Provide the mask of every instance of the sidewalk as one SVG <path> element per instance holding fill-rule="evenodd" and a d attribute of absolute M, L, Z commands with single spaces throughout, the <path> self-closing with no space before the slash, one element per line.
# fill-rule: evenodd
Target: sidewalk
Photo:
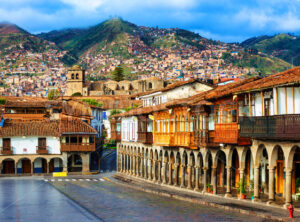
<path fill-rule="evenodd" d="M 238 212 L 242 214 L 261 217 L 267 219 L 267 221 L 300 221 L 300 212 L 295 210 L 294 215 L 294 219 L 287 218 L 289 217 L 288 210 L 282 208 L 277 206 L 270 206 L 263 203 L 256 202 L 254 203 L 250 201 L 246 200 L 238 200 L 235 198 L 228 198 L 211 194 L 203 194 L 194 191 L 173 186 L 156 184 L 148 182 L 148 181 L 141 178 L 133 177 L 119 173 L 117 173 L 108 179 L 112 182 L 124 185 L 145 192 L 167 197 L 171 197 L 176 199 L 183 200 L 198 204 L 206 205 L 210 207 L 219 208 L 231 211 Z"/>

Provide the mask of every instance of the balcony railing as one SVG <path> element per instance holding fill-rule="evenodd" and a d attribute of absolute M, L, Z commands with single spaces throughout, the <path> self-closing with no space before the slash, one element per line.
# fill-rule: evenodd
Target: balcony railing
<path fill-rule="evenodd" d="M 201 146 L 208 147 L 213 147 L 218 145 L 215 143 L 214 142 L 214 131 L 204 130 L 199 130 L 195 131 L 194 132 L 194 141 L 195 145 L 199 147 Z"/>
<path fill-rule="evenodd" d="M 2 147 L 1 154 L 6 155 L 12 155 L 13 154 L 12 147 Z"/>
<path fill-rule="evenodd" d="M 300 140 L 300 114 L 291 114 L 289 115 L 263 116 L 264 117 L 239 117 L 240 125 L 240 136 L 247 137 L 265 139 L 271 139 L 294 140 Z"/>
<path fill-rule="evenodd" d="M 193 132 L 175 132 L 174 139 L 174 143 L 171 145 L 176 146 L 193 147 L 194 145 L 194 141 Z"/>
<path fill-rule="evenodd" d="M 84 151 L 88 152 L 92 152 L 95 151 L 96 148 L 94 143 L 92 144 L 61 144 L 61 151 L 79 151 L 84 152 Z"/>
<path fill-rule="evenodd" d="M 214 141 L 215 143 L 226 144 L 226 143 L 231 144 L 246 145 L 250 145 L 251 143 L 250 139 L 246 137 L 239 134 L 238 125 L 238 123 L 224 123 L 220 124 L 215 124 L 215 136 Z"/>
<path fill-rule="evenodd" d="M 174 142 L 174 133 L 157 132 L 154 132 L 154 143 L 155 145 L 164 146 L 172 146 Z"/>
<path fill-rule="evenodd" d="M 151 132 L 138 132 L 138 142 L 146 144 L 152 144 L 153 142 L 153 133 Z"/>
<path fill-rule="evenodd" d="M 48 154 L 48 149 L 47 148 L 49 147 L 45 146 L 38 146 L 36 147 L 37 149 L 36 150 L 37 154 Z"/>

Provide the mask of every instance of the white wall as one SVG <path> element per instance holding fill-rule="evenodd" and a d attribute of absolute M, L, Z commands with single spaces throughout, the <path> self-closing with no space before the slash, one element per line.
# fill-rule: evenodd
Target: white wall
<path fill-rule="evenodd" d="M 278 113 L 279 115 L 284 114 L 285 114 L 285 106 L 286 108 L 285 99 L 285 89 L 283 88 L 278 88 Z"/>
<path fill-rule="evenodd" d="M 263 116 L 262 109 L 263 104 L 262 103 L 261 95 L 260 93 L 256 93 L 255 96 L 255 116 Z"/>
<path fill-rule="evenodd" d="M 300 87 L 295 87 L 294 90 L 295 106 L 295 112 L 296 114 L 300 114 Z"/>
<path fill-rule="evenodd" d="M 38 145 L 38 137 L 24 137 L 26 138 L 20 137 L 11 137 L 11 145 L 13 152 L 13 154 L 36 154 L 36 150 Z M 59 137 L 46 137 L 46 143 L 48 151 L 48 154 L 60 154 L 60 142 Z M 1 143 L 1 147 L 2 145 L 2 139 L 0 139 Z M 24 147 L 27 150 L 25 151 L 24 152 Z"/>

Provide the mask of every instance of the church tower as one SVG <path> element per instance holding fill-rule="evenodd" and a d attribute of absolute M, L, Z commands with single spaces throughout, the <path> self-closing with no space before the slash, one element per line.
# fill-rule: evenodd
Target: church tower
<path fill-rule="evenodd" d="M 83 69 L 78 65 L 74 65 L 73 67 L 68 70 L 67 77 L 67 96 L 71 96 L 75 93 L 80 93 L 82 96 L 83 94 L 83 88 L 85 80 L 85 70 Z"/>

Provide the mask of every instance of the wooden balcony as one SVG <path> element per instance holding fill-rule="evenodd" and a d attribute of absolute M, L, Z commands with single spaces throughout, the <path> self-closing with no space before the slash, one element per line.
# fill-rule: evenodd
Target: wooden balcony
<path fill-rule="evenodd" d="M 141 143 L 148 144 L 152 144 L 153 142 L 153 133 L 151 132 L 138 132 L 138 139 L 137 141 Z"/>
<path fill-rule="evenodd" d="M 174 143 L 174 135 L 175 134 L 171 133 L 155 132 L 154 135 L 154 143 L 155 145 L 164 146 L 172 146 Z"/>
<path fill-rule="evenodd" d="M 2 147 L 1 154 L 6 155 L 12 155 L 13 153 L 12 148 L 10 147 Z"/>
<path fill-rule="evenodd" d="M 64 152 L 74 151 L 85 152 L 92 152 L 96 150 L 96 148 L 95 143 L 91 144 L 61 144 L 61 151 Z"/>
<path fill-rule="evenodd" d="M 291 114 L 289 115 L 263 116 L 264 117 L 239 117 L 240 125 L 240 136 L 261 139 L 267 139 L 290 140 L 300 140 L 300 114 Z"/>
<path fill-rule="evenodd" d="M 224 123 L 222 124 L 215 124 L 215 134 L 214 143 L 231 144 L 246 145 L 250 145 L 251 143 L 250 139 L 244 137 L 240 137 L 238 127 L 238 123 Z"/>
<path fill-rule="evenodd" d="M 219 145 L 215 143 L 214 142 L 215 133 L 214 131 L 204 130 L 194 131 L 194 142 L 195 146 L 200 147 L 215 147 Z"/>
<path fill-rule="evenodd" d="M 195 147 L 194 142 L 194 133 L 192 132 L 175 132 L 174 135 L 174 143 L 171 145 L 175 146 L 179 146 L 190 147 L 192 147 L 190 148 Z"/>
<path fill-rule="evenodd" d="M 49 147 L 45 146 L 37 146 L 36 149 L 37 147 L 36 152 L 38 154 L 48 154 L 48 149 L 47 148 Z"/>
<path fill-rule="evenodd" d="M 111 131 L 111 140 L 115 140 L 116 142 L 120 142 L 121 140 L 121 133 L 117 131 Z"/>

